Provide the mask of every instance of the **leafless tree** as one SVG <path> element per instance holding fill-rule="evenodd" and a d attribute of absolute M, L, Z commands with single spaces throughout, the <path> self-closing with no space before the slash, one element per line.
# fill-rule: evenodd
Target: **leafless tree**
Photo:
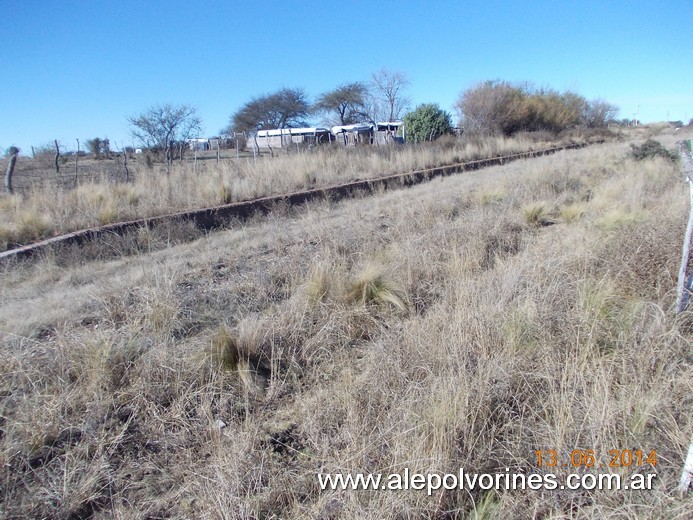
<path fill-rule="evenodd" d="M 405 73 L 390 70 L 383 68 L 377 72 L 372 74 L 370 84 L 371 96 L 369 110 L 372 122 L 383 121 L 396 121 L 401 119 L 411 104 L 411 99 L 404 94 L 410 83 Z"/>
<path fill-rule="evenodd" d="M 202 120 L 197 114 L 197 109 L 189 105 L 176 105 L 166 104 L 164 105 L 156 105 L 149 108 L 142 114 L 128 118 L 128 122 L 132 125 L 132 136 L 137 139 L 146 147 L 155 149 L 159 151 L 171 149 L 173 143 L 183 143 L 189 138 L 199 134 L 201 130 Z"/>
<path fill-rule="evenodd" d="M 599 99 L 596 99 L 585 103 L 584 107 L 583 118 L 583 123 L 587 126 L 593 128 L 605 127 L 610 123 L 614 122 L 619 111 L 618 107 L 603 100 Z"/>

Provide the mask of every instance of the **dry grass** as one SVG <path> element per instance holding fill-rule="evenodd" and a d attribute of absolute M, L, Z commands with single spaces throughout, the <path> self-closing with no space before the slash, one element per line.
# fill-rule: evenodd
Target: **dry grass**
<path fill-rule="evenodd" d="M 428 145 L 399 147 L 345 149 L 341 147 L 324 146 L 301 153 L 283 154 L 274 157 L 262 156 L 255 160 L 251 158 L 228 158 L 218 164 L 214 161 L 175 163 L 168 175 L 160 164 L 151 169 L 142 162 L 130 163 L 132 182 L 124 184 L 122 175 L 103 173 L 81 178 L 77 183 L 69 172 L 58 178 L 51 171 L 24 187 L 20 196 L 0 198 L 0 245 L 24 244 L 53 235 L 103 224 L 213 206 L 270 195 L 342 183 L 352 180 L 382 176 L 419 169 L 549 147 L 557 143 L 533 139 L 527 135 L 516 139 L 498 138 L 485 140 L 451 139 Z M 28 168 L 32 160 L 24 158 L 16 175 L 18 183 L 22 180 L 22 168 Z"/>
<path fill-rule="evenodd" d="M 687 210 L 687 190 L 674 166 L 656 161 L 635 162 L 627 157 L 628 143 L 613 143 L 460 176 L 360 200 L 313 204 L 148 254 L 70 265 L 56 255 L 2 272 L 0 372 L 0 510 L 5 517 L 114 518 L 687 518 L 692 503 L 674 492 L 693 426 L 690 316 L 674 318 L 675 280 Z M 603 461 L 611 448 L 657 450 L 656 485 L 653 491 L 440 491 L 429 497 L 422 491 L 319 491 L 317 472 L 459 472 L 537 472 L 535 450 L 555 449 L 565 461 L 573 449 L 594 449 Z M 522 209 L 541 202 L 548 208 L 580 207 L 580 217 L 541 227 L 528 222 Z M 634 220 L 613 219 L 609 212 L 638 215 Z"/>

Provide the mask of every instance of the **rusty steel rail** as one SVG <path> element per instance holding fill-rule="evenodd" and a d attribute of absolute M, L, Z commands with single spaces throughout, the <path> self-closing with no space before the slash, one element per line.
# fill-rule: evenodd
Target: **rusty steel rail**
<path fill-rule="evenodd" d="M 328 198 L 334 201 L 349 197 L 354 192 L 371 193 L 377 190 L 412 186 L 436 178 L 507 163 L 515 160 L 532 158 L 552 154 L 564 150 L 584 148 L 587 144 L 572 144 L 552 148 L 518 153 L 504 156 L 428 168 L 409 172 L 362 180 L 286 194 L 274 195 L 213 207 L 115 223 L 76 231 L 5 251 L 0 254 L 0 265 L 14 259 L 23 259 L 58 245 L 79 245 L 109 235 L 120 235 L 132 229 L 147 227 L 152 228 L 164 223 L 179 220 L 191 221 L 198 229 L 209 230 L 223 227 L 233 220 L 245 220 L 255 214 L 267 214 L 278 204 L 296 206 L 315 200 Z M 597 141 L 589 144 L 601 144 L 605 141 Z"/>

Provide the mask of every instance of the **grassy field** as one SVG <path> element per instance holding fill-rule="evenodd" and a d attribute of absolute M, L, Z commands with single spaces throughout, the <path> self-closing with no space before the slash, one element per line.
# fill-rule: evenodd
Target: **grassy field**
<path fill-rule="evenodd" d="M 604 144 L 433 181 L 416 187 L 335 203 L 327 201 L 274 213 L 176 246 L 164 236 L 150 236 L 153 251 L 96 262 L 56 253 L 0 272 L 0 464 L 0 514 L 7 518 L 628 518 L 689 518 L 692 502 L 674 492 L 692 432 L 693 380 L 690 315 L 674 316 L 675 285 L 688 209 L 688 190 L 677 165 L 662 159 L 632 160 L 628 141 Z M 620 474 L 657 473 L 653 491 L 490 490 L 385 491 L 319 490 L 317 473 L 459 473 L 546 473 L 550 468 L 537 468 L 536 450 L 555 450 L 564 463 L 574 449 L 595 451 L 600 462 L 608 463 L 610 449 L 657 451 L 657 467 L 613 469 Z M 286 166 L 299 180 L 312 173 L 303 157 L 295 167 Z M 664 132 L 655 137 L 668 147 L 683 136 Z M 382 170 L 386 157 L 349 175 Z"/>
<path fill-rule="evenodd" d="M 520 138 L 472 139 L 447 139 L 428 146 L 344 148 L 340 146 L 323 146 L 300 153 L 279 151 L 271 158 L 266 151 L 255 160 L 247 150 L 238 160 L 233 150 L 227 151 L 219 164 L 209 152 L 195 162 L 190 153 L 184 162 L 174 162 L 169 174 L 163 164 L 148 164 L 141 155 L 133 156 L 128 164 L 129 182 L 125 182 L 124 157 L 115 157 L 109 160 L 82 160 L 77 176 L 72 164 L 65 164 L 57 175 L 49 161 L 20 157 L 14 178 L 18 195 L 0 198 L 0 249 L 7 249 L 71 231 L 111 223 L 213 206 L 260 197 L 343 183 L 351 180 L 377 177 L 429 167 L 546 148 L 559 144 L 582 142 L 605 137 L 601 135 L 570 135 L 560 140 L 547 136 L 530 134 Z"/>

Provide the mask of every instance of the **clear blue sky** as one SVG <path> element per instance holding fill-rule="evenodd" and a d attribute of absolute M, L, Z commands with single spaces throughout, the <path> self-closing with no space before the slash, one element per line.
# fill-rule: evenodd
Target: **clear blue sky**
<path fill-rule="evenodd" d="M 43 145 L 57 138 L 67 150 L 76 148 L 76 138 L 108 137 L 119 145 L 132 143 L 126 117 L 136 115 L 155 103 L 195 104 L 204 122 L 204 136 L 212 136 L 228 123 L 229 116 L 252 97 L 284 87 L 303 87 L 312 98 L 345 82 L 365 80 L 381 67 L 406 73 L 412 82 L 408 92 L 414 103 L 435 102 L 450 112 L 461 92 L 482 80 L 528 81 L 540 86 L 573 90 L 590 99 L 602 98 L 620 107 L 619 117 L 632 117 L 637 110 L 643 122 L 693 118 L 693 0 L 648 1 L 636 0 L 433 1 L 429 2 L 275 0 L 249 1 L 139 1 L 1 0 L 0 46 L 2 59 L 0 90 L 0 146 L 18 145 L 27 154 L 32 146 Z"/>

